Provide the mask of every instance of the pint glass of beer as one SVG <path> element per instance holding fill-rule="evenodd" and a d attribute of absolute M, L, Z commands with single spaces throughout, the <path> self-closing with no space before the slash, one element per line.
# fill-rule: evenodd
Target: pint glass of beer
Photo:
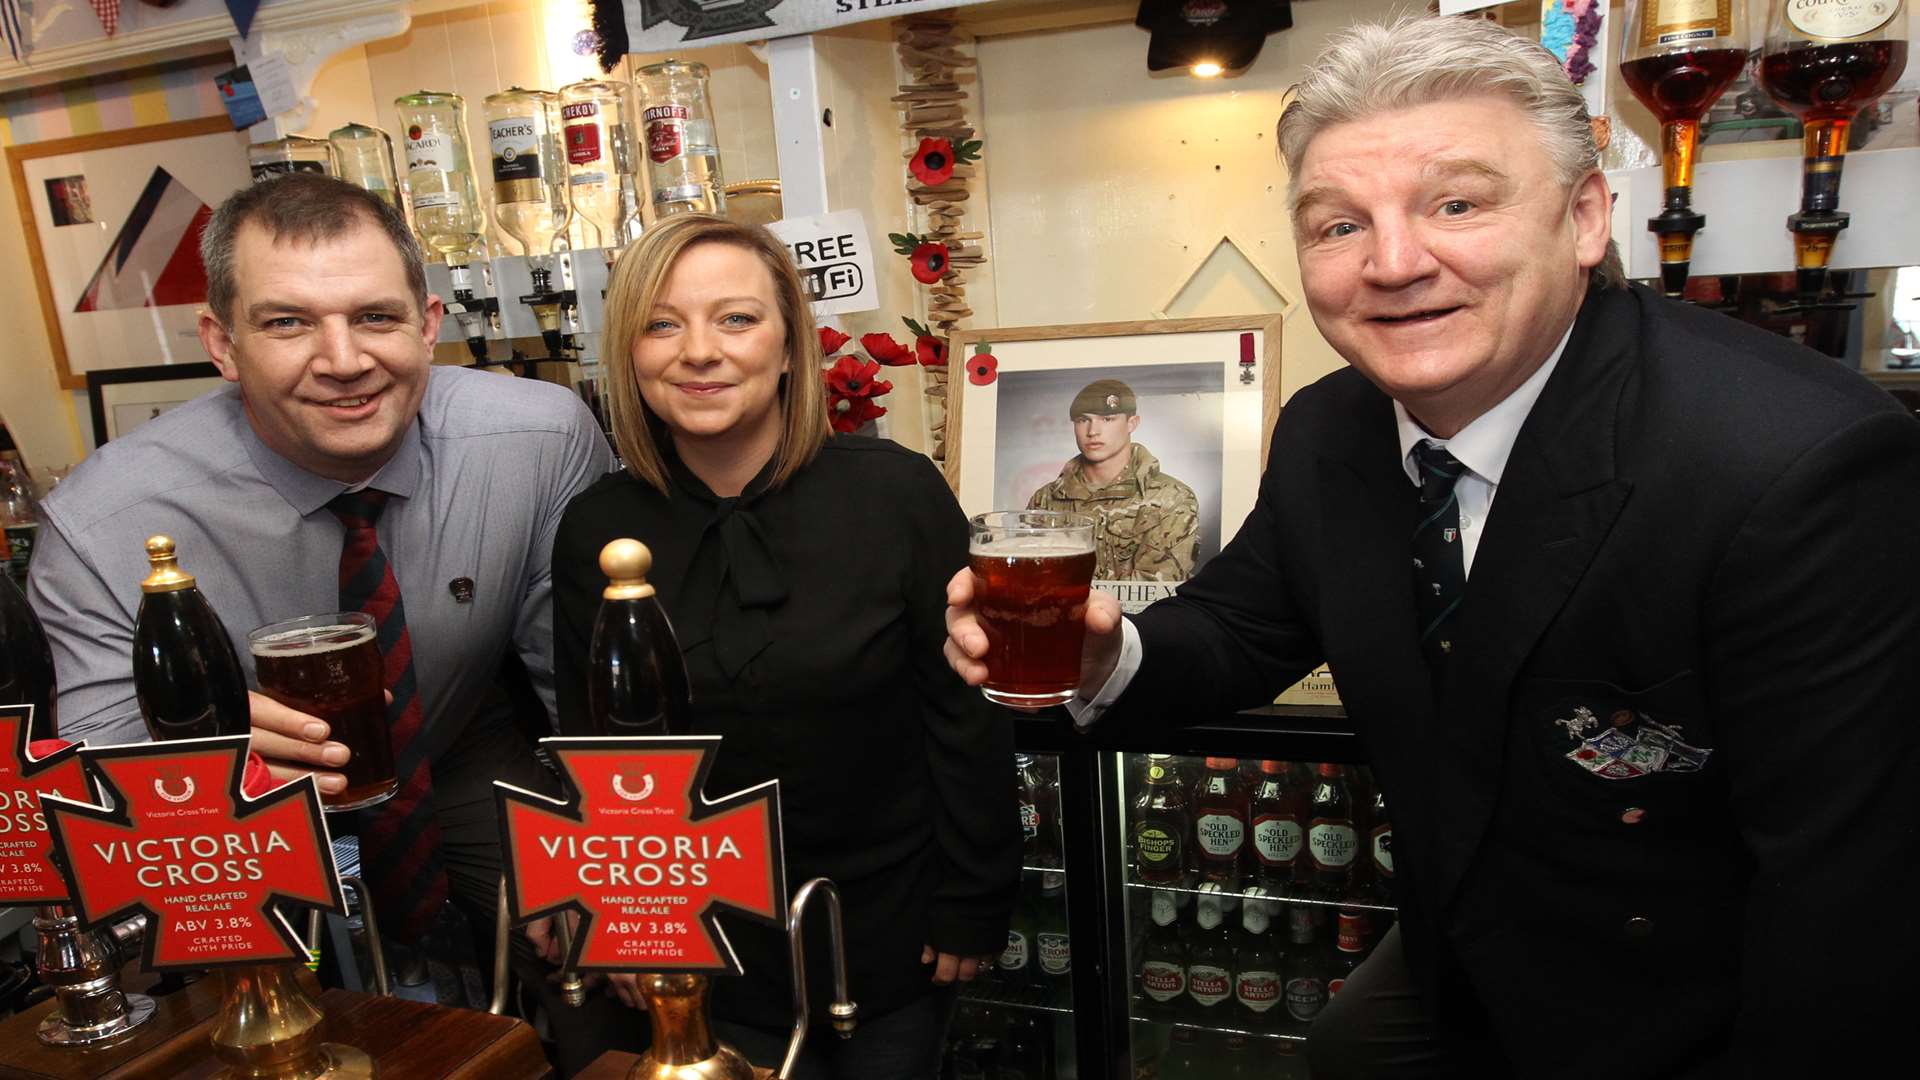
<path fill-rule="evenodd" d="M 1092 520 L 1086 516 L 1052 511 L 1025 510 L 987 513 L 971 518 L 970 566 L 975 578 L 975 610 L 990 645 L 984 660 L 989 673 L 982 693 L 996 703 L 1027 709 L 1063 704 L 1073 699 L 1080 680 L 1085 615 L 1095 560 Z"/>
<path fill-rule="evenodd" d="M 372 616 L 361 612 L 344 612 L 303 617 L 259 627 L 248 635 L 260 693 L 284 705 L 319 718 L 329 724 L 331 739 L 346 745 L 352 756 L 341 770 L 348 784 L 340 793 L 322 795 L 328 812 L 355 809 L 385 801 L 398 788 L 384 700 L 383 663 L 376 644 L 376 627 Z"/>

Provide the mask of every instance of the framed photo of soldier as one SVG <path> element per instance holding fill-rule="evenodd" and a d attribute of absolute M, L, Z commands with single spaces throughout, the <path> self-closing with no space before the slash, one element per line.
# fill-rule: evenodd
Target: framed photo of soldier
<path fill-rule="evenodd" d="M 1278 410 L 1280 317 L 1252 316 L 960 331 L 951 338 L 946 470 L 964 511 L 970 515 L 996 510 L 1045 509 L 1085 514 L 1095 522 L 1095 585 L 1114 594 L 1130 612 L 1172 593 L 1230 540 L 1254 504 L 1268 433 Z"/>

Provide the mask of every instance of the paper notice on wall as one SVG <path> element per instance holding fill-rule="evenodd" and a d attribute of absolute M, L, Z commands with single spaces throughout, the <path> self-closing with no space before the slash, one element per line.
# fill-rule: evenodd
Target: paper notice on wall
<path fill-rule="evenodd" d="M 264 111 L 269 117 L 292 111 L 300 105 L 300 97 L 294 86 L 290 65 L 283 54 L 269 53 L 249 60 L 247 65 Z"/>
<path fill-rule="evenodd" d="M 770 39 L 847 26 L 862 22 L 915 14 L 985 2 L 981 0 L 622 0 L 630 54 L 682 50 L 687 46 Z"/>
<path fill-rule="evenodd" d="M 787 219 L 770 224 L 767 228 L 789 248 L 816 317 L 875 310 L 880 306 L 874 271 L 873 250 L 863 215 L 857 210 L 844 210 L 823 215 Z"/>
<path fill-rule="evenodd" d="M 1438 12 L 1442 15 L 1455 15 L 1498 6 L 1508 0 L 1439 0 Z"/>

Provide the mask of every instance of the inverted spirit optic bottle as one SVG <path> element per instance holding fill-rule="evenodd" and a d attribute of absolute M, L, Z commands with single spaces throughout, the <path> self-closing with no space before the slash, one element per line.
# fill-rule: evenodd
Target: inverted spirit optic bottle
<path fill-rule="evenodd" d="M 401 127 L 407 182 L 411 195 L 414 231 L 428 254 L 452 267 L 464 267 L 474 259 L 486 259 L 485 219 L 467 142 L 465 104 L 460 95 L 422 90 L 395 100 Z"/>
<path fill-rule="evenodd" d="M 1694 235 L 1704 226 L 1705 217 L 1692 209 L 1691 198 L 1700 121 L 1746 64 L 1748 43 L 1744 4 L 1710 0 L 1631 0 L 1621 75 L 1631 91 L 1661 122 L 1665 197 L 1663 213 L 1649 220 L 1648 227 L 1659 237 L 1662 292 L 1676 298 L 1683 293 L 1689 270 Z"/>
<path fill-rule="evenodd" d="M 649 219 L 682 212 L 724 213 L 725 202 L 719 152 L 708 90 L 709 69 L 704 64 L 671 60 L 637 69 L 633 78 L 638 91 L 651 194 Z"/>
<path fill-rule="evenodd" d="M 1787 220 L 1794 239 L 1798 291 L 1803 302 L 1811 302 L 1823 291 L 1834 242 L 1849 223 L 1849 215 L 1838 209 L 1842 171 L 1852 119 L 1860 110 L 1882 96 L 1904 73 L 1907 54 L 1905 3 L 1901 0 L 1774 0 L 1760 71 L 1761 84 L 1780 107 L 1803 120 L 1804 128 L 1802 207 Z"/>
<path fill-rule="evenodd" d="M 591 247 L 621 248 L 631 239 L 627 227 L 631 209 L 628 205 L 634 182 L 633 140 L 628 87 L 618 82 L 590 80 L 562 87 L 560 95 L 568 189 L 573 212 L 580 221 L 583 242 Z"/>
<path fill-rule="evenodd" d="M 298 136 L 284 138 L 250 145 L 248 153 L 251 174 L 254 183 L 289 173 L 304 172 L 325 175 L 339 175 L 329 141 Z"/>
<path fill-rule="evenodd" d="M 558 149 L 559 121 L 558 96 L 550 92 L 516 87 L 486 97 L 485 110 L 490 142 L 495 218 L 502 232 L 516 240 L 526 256 L 545 255 L 565 246 L 564 233 L 569 214 L 564 171 Z"/>
<path fill-rule="evenodd" d="M 395 163 L 392 138 L 381 129 L 357 123 L 350 123 L 331 132 L 329 138 L 340 177 L 375 194 L 391 205 L 405 212 Z"/>

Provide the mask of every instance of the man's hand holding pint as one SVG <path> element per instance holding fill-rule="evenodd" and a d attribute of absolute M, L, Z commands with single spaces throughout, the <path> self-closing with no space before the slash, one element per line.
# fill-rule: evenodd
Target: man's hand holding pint
<path fill-rule="evenodd" d="M 946 621 L 948 636 L 943 651 L 951 667 L 969 687 L 985 685 L 991 674 L 986 660 L 990 644 L 974 608 L 976 579 L 971 569 L 961 569 L 948 582 Z M 1091 590 L 1087 602 L 1080 686 L 1084 693 L 1095 692 L 1107 682 L 1117 666 L 1122 646 L 1122 615 L 1117 599 L 1103 591 Z"/>
<path fill-rule="evenodd" d="M 313 773 L 323 794 L 334 795 L 346 789 L 347 781 L 344 775 L 334 770 L 344 766 L 352 756 L 346 744 L 330 740 L 331 729 L 324 720 L 292 708 L 256 691 L 250 691 L 251 727 L 250 748 L 266 761 L 276 781 L 285 781 Z M 392 692 L 386 692 L 386 700 L 391 704 Z"/>

